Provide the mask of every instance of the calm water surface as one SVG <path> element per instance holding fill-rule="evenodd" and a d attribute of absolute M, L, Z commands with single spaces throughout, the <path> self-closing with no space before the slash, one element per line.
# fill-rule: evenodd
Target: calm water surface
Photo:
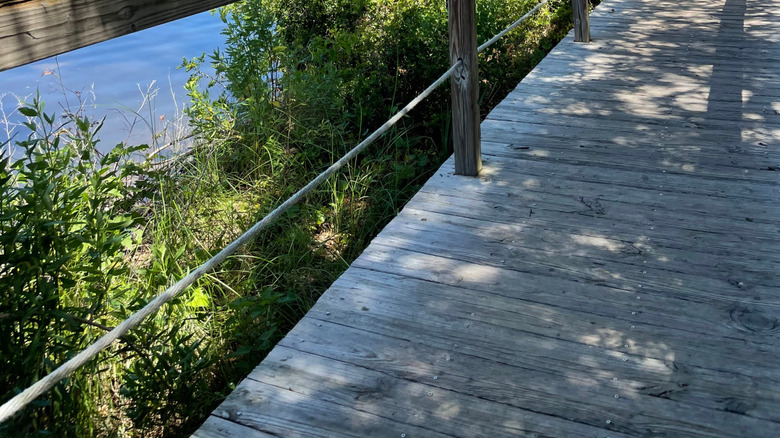
<path fill-rule="evenodd" d="M 92 119 L 107 118 L 99 136 L 102 151 L 124 141 L 134 144 L 167 142 L 187 128 L 181 121 L 181 112 L 188 100 L 183 86 L 190 75 L 182 69 L 177 69 L 184 57 L 191 58 L 206 52 L 210 53 L 223 44 L 224 38 L 220 33 L 223 25 L 218 16 L 207 12 L 183 19 L 13 69 L 0 73 L 0 116 L 4 116 L 8 123 L 0 123 L 0 145 L 12 135 L 18 140 L 29 135 L 25 128 L 18 126 L 23 118 L 16 111 L 18 99 L 31 101 L 38 88 L 49 112 L 61 113 L 63 107 L 78 108 L 80 97 L 85 103 L 86 114 Z M 151 93 L 155 97 L 150 104 L 144 100 Z M 154 139 L 153 132 L 165 134 Z M 59 77 L 48 72 L 59 71 Z"/>

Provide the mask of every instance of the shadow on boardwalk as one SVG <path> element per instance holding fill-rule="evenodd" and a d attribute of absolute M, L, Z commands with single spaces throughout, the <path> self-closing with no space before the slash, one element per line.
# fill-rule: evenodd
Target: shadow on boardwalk
<path fill-rule="evenodd" d="M 628 0 L 603 2 L 592 17 L 594 44 L 576 46 L 567 39 L 482 123 L 485 169 L 480 178 L 453 177 L 449 160 L 296 327 L 216 411 L 196 436 L 378 436 L 397 437 L 482 436 L 637 437 L 726 436 L 777 437 L 780 433 L 780 289 L 778 285 L 780 222 L 776 168 L 780 163 L 780 77 L 780 10 L 768 1 L 685 2 Z"/>

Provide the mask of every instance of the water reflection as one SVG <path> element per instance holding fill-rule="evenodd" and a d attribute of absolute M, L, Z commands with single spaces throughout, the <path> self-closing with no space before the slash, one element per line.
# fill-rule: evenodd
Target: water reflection
<path fill-rule="evenodd" d="M 4 117 L 8 123 L 0 123 L 0 145 L 13 135 L 18 139 L 27 135 L 25 128 L 19 126 L 24 119 L 15 111 L 18 99 L 31 100 L 38 88 L 47 106 L 47 112 L 55 111 L 59 114 L 68 106 L 75 110 L 83 102 L 90 118 L 107 117 L 100 136 L 102 149 L 106 150 L 118 142 L 129 142 L 133 144 L 154 143 L 153 134 L 168 128 L 162 141 L 170 138 L 174 130 L 181 128 L 174 125 L 187 101 L 183 86 L 189 76 L 187 72 L 176 68 L 184 57 L 191 58 L 205 52 L 210 52 L 222 45 L 224 38 L 220 33 L 222 24 L 218 16 L 206 12 L 149 29 L 6 71 L 0 73 L 0 117 Z M 155 96 L 151 102 L 147 102 L 148 95 Z M 60 72 L 59 76 L 50 72 Z"/>

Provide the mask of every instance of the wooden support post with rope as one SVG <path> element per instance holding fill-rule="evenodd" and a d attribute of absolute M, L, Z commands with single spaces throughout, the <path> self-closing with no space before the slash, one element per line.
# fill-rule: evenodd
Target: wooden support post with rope
<path fill-rule="evenodd" d="M 449 0 L 449 11 L 450 52 L 452 65 L 461 63 L 452 76 L 451 84 L 453 137 L 455 160 L 455 172 L 458 175 L 477 176 L 482 168 L 481 151 L 480 114 L 478 100 L 478 74 L 476 20 L 476 5 L 475 0 Z"/>
<path fill-rule="evenodd" d="M 591 41 L 590 35 L 589 16 L 589 0 L 572 0 L 575 37 L 575 42 L 583 42 L 587 43 Z"/>

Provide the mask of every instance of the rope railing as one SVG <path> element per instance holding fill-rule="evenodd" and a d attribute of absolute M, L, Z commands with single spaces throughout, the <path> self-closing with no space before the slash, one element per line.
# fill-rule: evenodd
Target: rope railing
<path fill-rule="evenodd" d="M 527 13 L 517 20 L 512 24 L 489 40 L 478 47 L 478 52 L 482 52 L 512 31 L 529 18 L 550 1 L 548 0 L 544 0 L 536 6 Z"/>
<path fill-rule="evenodd" d="M 0 423 L 4 422 L 39 397 L 47 392 L 59 382 L 84 365 L 117 340 L 136 327 L 149 316 L 155 313 L 164 305 L 177 297 L 200 278 L 218 266 L 241 247 L 248 243 L 294 205 L 299 202 L 384 134 L 441 85 L 462 65 L 463 61 L 458 60 L 433 83 L 379 128 L 314 179 L 254 225 L 247 231 L 210 259 L 170 287 L 91 345 L 38 381 L 0 406 Z M 521 18 L 479 47 L 478 51 L 482 52 L 530 17 L 550 0 L 544 0 Z"/>

